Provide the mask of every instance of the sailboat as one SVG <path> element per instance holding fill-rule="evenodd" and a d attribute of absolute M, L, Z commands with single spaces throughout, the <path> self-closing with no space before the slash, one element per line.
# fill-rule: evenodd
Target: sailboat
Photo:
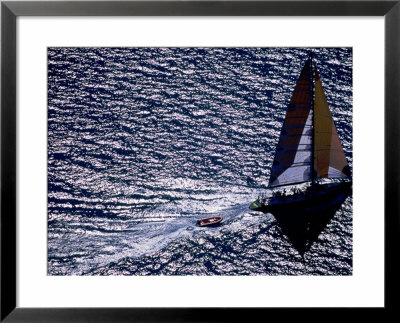
<path fill-rule="evenodd" d="M 337 133 L 334 121 L 331 114 L 313 56 L 311 51 L 298 79 L 287 110 L 276 149 L 267 190 L 248 206 L 252 210 L 266 212 L 289 210 L 298 211 L 314 211 L 320 208 L 330 207 L 341 202 L 348 196 L 352 183 L 350 169 Z"/>

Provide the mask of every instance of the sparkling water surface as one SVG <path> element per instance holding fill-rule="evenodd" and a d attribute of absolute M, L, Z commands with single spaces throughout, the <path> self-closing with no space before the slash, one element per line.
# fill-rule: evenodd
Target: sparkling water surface
<path fill-rule="evenodd" d="M 299 48 L 48 48 L 48 275 L 352 275 L 352 197 L 348 197 L 306 253 L 302 256 L 283 232 L 273 216 L 248 210 L 248 206 L 267 187 L 271 167 L 286 108 L 298 77 L 311 49 Z M 352 169 L 352 48 L 314 48 L 314 57 L 347 159 Z M 203 228 L 196 226 L 196 219 L 210 216 L 222 216 L 224 220 L 219 227 Z"/>

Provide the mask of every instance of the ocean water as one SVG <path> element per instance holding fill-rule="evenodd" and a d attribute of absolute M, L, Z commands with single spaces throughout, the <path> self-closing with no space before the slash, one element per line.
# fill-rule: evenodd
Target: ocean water
<path fill-rule="evenodd" d="M 281 227 L 272 214 L 251 211 L 247 208 L 267 186 L 275 150 L 286 109 L 299 74 L 310 49 L 302 48 L 48 48 L 48 275 L 352 275 L 352 196 L 348 197 L 338 210 L 332 215 L 305 250 L 301 251 Z M 352 48 L 313 48 L 314 57 L 331 111 L 349 164 L 352 169 Z M 207 216 L 222 216 L 224 220 L 220 226 L 204 228 L 196 227 L 196 220 Z"/>

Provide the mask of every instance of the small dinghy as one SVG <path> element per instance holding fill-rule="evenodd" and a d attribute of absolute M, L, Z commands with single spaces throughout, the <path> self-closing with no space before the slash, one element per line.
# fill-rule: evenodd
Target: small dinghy
<path fill-rule="evenodd" d="M 210 226 L 219 224 L 223 219 L 222 217 L 217 216 L 215 217 L 211 217 L 198 220 L 197 219 L 197 224 L 201 227 L 206 226 Z"/>

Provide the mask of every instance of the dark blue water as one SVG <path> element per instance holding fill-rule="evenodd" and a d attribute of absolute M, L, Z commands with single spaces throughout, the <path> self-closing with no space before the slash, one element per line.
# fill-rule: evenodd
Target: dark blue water
<path fill-rule="evenodd" d="M 283 232 L 273 215 L 249 211 L 248 206 L 267 186 L 275 149 L 288 102 L 309 50 L 298 48 L 48 48 L 48 275 L 352 275 L 352 198 L 348 198 L 330 220 L 303 257 Z M 331 111 L 350 166 L 352 166 L 352 50 L 348 48 L 318 48 L 313 51 Z M 223 224 L 214 228 L 200 228 L 195 225 L 197 219 L 213 215 L 224 216 Z"/>

